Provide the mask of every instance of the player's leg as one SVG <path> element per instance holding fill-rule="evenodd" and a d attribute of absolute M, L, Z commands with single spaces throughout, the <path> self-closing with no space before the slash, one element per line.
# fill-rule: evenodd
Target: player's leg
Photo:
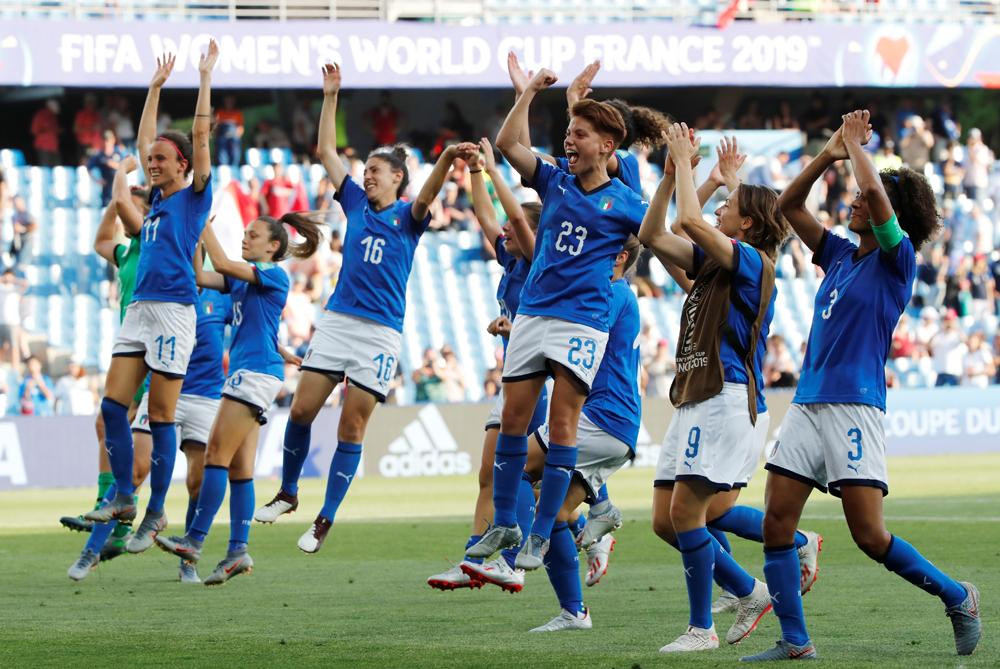
<path fill-rule="evenodd" d="M 186 457 L 187 467 L 185 482 L 188 495 L 188 505 L 185 517 L 185 533 L 189 532 L 197 509 L 198 497 L 203 479 L 205 463 L 205 456 L 207 437 L 204 441 L 184 438 L 182 433 L 181 449 Z M 183 583 L 201 583 L 195 564 L 181 558 L 179 565 L 179 580 Z"/>
<path fill-rule="evenodd" d="M 206 586 L 222 584 L 234 576 L 252 571 L 254 563 L 248 552 L 248 540 L 255 500 L 254 496 L 253 475 L 259 432 L 259 423 L 255 420 L 252 425 L 251 429 L 234 455 L 229 467 L 230 511 L 230 538 L 225 558 L 219 562 L 213 571 L 204 581 Z"/>

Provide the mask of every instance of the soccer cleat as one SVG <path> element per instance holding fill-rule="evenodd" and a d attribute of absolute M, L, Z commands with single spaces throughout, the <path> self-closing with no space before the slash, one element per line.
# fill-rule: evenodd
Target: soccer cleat
<path fill-rule="evenodd" d="M 468 588 L 481 588 L 483 583 L 464 571 L 462 567 L 466 563 L 464 562 L 458 565 L 454 565 L 444 572 L 432 576 L 427 579 L 428 585 L 435 589 L 448 591 L 457 589 Z"/>
<path fill-rule="evenodd" d="M 536 534 L 530 534 L 515 559 L 515 568 L 529 571 L 537 569 L 543 566 L 544 557 L 548 550 L 550 541 Z"/>
<path fill-rule="evenodd" d="M 622 513 L 610 501 L 606 501 L 603 505 L 595 505 L 599 507 L 607 505 L 596 514 L 593 506 L 587 514 L 587 523 L 576 539 L 577 545 L 582 549 L 586 549 L 600 540 L 606 535 L 622 526 Z"/>
<path fill-rule="evenodd" d="M 126 553 L 126 546 L 128 537 L 116 537 L 112 535 L 106 541 L 100 552 L 100 561 L 103 562 L 112 560 Z"/>
<path fill-rule="evenodd" d="M 322 546 L 332 525 L 330 521 L 322 516 L 318 515 L 308 531 L 303 534 L 299 539 L 297 543 L 299 549 L 307 553 L 316 553 Z"/>
<path fill-rule="evenodd" d="M 196 584 L 202 582 L 197 572 L 196 565 L 181 557 L 179 567 L 179 579 L 181 583 L 191 583 Z"/>
<path fill-rule="evenodd" d="M 946 614 L 951 620 L 955 638 L 956 648 L 958 655 L 971 655 L 976 648 L 982 636 L 981 620 L 979 614 L 979 592 L 975 586 L 967 582 L 960 582 L 968 594 L 961 604 L 946 609 Z"/>
<path fill-rule="evenodd" d="M 575 630 L 587 630 L 592 629 L 592 621 L 589 610 L 585 608 L 582 613 L 574 614 L 564 609 L 560 613 L 560 614 L 547 623 L 538 627 L 531 629 L 530 632 L 549 632 Z"/>
<path fill-rule="evenodd" d="M 809 531 L 802 530 L 803 534 L 807 537 L 808 541 L 806 545 L 797 550 L 800 564 L 800 591 L 802 595 L 806 594 L 812 587 L 818 579 L 818 557 L 822 549 L 823 537 L 817 533 Z"/>
<path fill-rule="evenodd" d="M 187 536 L 173 536 L 165 537 L 162 535 L 155 536 L 155 542 L 162 550 L 166 551 L 195 564 L 200 560 L 201 554 L 201 546 L 196 544 Z"/>
<path fill-rule="evenodd" d="M 772 604 L 766 584 L 756 579 L 754 587 L 750 594 L 738 599 L 738 604 L 736 618 L 732 626 L 727 632 L 726 641 L 730 644 L 738 644 L 751 634 L 765 614 L 772 609 Z"/>
<path fill-rule="evenodd" d="M 134 519 L 136 515 L 136 507 L 133 495 L 126 495 L 118 494 L 113 500 L 99 507 L 84 514 L 84 519 L 96 522 L 106 522 L 116 519 L 120 521 L 130 521 Z"/>
<path fill-rule="evenodd" d="M 723 591 L 712 605 L 711 611 L 713 615 L 734 611 L 738 608 L 739 602 L 739 598 L 727 591 Z"/>
<path fill-rule="evenodd" d="M 741 657 L 739 662 L 760 662 L 786 660 L 812 660 L 817 659 L 817 654 L 814 646 L 810 643 L 800 646 L 792 644 L 784 640 L 779 640 L 774 647 L 755 655 Z"/>
<path fill-rule="evenodd" d="M 586 549 L 587 553 L 588 572 L 585 581 L 588 587 L 596 585 L 607 572 L 610 554 L 614 549 L 617 540 L 609 534 L 605 534 L 601 539 Z"/>
<path fill-rule="evenodd" d="M 164 511 L 156 515 L 147 510 L 142 521 L 124 546 L 129 553 L 137 554 L 145 551 L 152 545 L 157 534 L 167 527 L 167 518 Z"/>
<path fill-rule="evenodd" d="M 686 632 L 680 636 L 674 641 L 658 649 L 660 653 L 689 652 L 701 651 L 715 649 L 719 648 L 719 641 L 713 624 L 712 628 L 706 629 L 697 628 L 693 626 L 689 626 Z"/>
<path fill-rule="evenodd" d="M 263 523 L 274 523 L 278 517 L 284 514 L 294 512 L 298 506 L 298 501 L 297 496 L 288 494 L 284 490 L 280 489 L 272 500 L 265 505 L 256 510 L 254 514 L 254 520 Z"/>
<path fill-rule="evenodd" d="M 85 549 L 81 554 L 77 561 L 69 568 L 68 573 L 69 578 L 75 581 L 80 581 L 87 577 L 92 570 L 96 569 L 99 561 L 99 555 L 91 550 Z"/>
<path fill-rule="evenodd" d="M 60 518 L 60 524 L 68 529 L 72 531 L 85 532 L 91 532 L 93 528 L 93 521 L 85 519 L 83 515 L 77 516 L 64 516 Z"/>
<path fill-rule="evenodd" d="M 520 528 L 516 525 L 512 527 L 493 525 L 485 532 L 477 543 L 466 549 L 466 556 L 476 558 L 487 558 L 499 551 L 520 546 L 523 537 Z"/>
<path fill-rule="evenodd" d="M 254 562 L 250 555 L 245 550 L 235 554 L 229 554 L 221 561 L 218 564 L 211 574 L 204 581 L 205 586 L 221 585 L 233 577 L 244 573 L 249 574 L 253 571 Z"/>
<path fill-rule="evenodd" d="M 511 568 L 504 557 L 500 557 L 495 560 L 483 564 L 464 562 L 460 565 L 462 572 L 471 578 L 478 581 L 481 586 L 484 582 L 496 585 L 505 591 L 512 593 L 520 592 L 524 585 L 524 570 Z"/>

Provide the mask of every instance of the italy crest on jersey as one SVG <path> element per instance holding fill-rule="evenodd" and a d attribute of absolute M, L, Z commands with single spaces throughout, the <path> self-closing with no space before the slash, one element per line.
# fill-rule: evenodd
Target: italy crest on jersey
<path fill-rule="evenodd" d="M 599 205 L 600 211 L 606 211 L 610 210 L 613 206 L 613 198 L 606 196 L 601 199 Z"/>

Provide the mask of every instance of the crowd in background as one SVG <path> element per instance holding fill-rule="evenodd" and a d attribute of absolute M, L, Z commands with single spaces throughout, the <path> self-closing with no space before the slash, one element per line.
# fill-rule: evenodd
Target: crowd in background
<path fill-rule="evenodd" d="M 869 103 L 875 134 L 867 147 L 880 170 L 905 165 L 926 175 L 939 193 L 943 233 L 920 252 L 913 301 L 893 336 L 890 361 L 931 362 L 936 385 L 982 386 L 1000 382 L 1000 332 L 997 327 L 1000 299 L 1000 179 L 993 154 L 977 128 L 962 128 L 948 104 L 904 97 L 889 108 Z M 289 210 L 325 210 L 331 229 L 323 252 L 312 258 L 287 262 L 293 280 L 281 330 L 287 346 L 303 354 L 321 307 L 334 288 L 341 263 L 341 230 L 345 221 L 327 179 L 321 181 L 310 199 L 299 173 L 279 163 L 245 179 L 239 169 L 248 146 L 287 149 L 300 167 L 313 161 L 316 116 L 311 105 L 303 104 L 283 122 L 265 118 L 248 130 L 234 96 L 224 96 L 215 117 L 214 146 L 217 163 L 235 168 L 227 188 L 245 224 L 262 214 L 278 217 Z M 101 378 L 72 360 L 54 382 L 44 371 L 44 356 L 32 342 L 45 333 L 28 333 L 21 327 L 31 306 L 24 296 L 28 287 L 18 267 L 29 255 L 37 218 L 20 194 L 11 191 L 0 174 L 0 224 L 3 271 L 0 289 L 0 407 L 19 414 L 92 413 L 99 396 Z M 59 118 L 59 101 L 50 99 L 33 117 L 30 128 L 37 165 L 86 164 L 107 204 L 114 169 L 135 143 L 134 113 L 125 97 L 111 94 L 99 106 L 96 96 L 88 96 L 68 127 L 77 148 L 70 160 L 60 152 L 59 134 L 68 126 Z M 743 180 L 783 189 L 821 147 L 839 123 L 829 102 L 816 95 L 799 111 L 786 102 L 772 104 L 748 97 L 728 116 L 707 108 L 694 123 L 700 129 L 799 129 L 805 134 L 802 153 L 749 158 Z M 411 401 L 458 402 L 469 398 L 459 359 L 450 346 L 425 350 L 420 368 L 398 371 L 389 399 L 396 402 L 407 384 Z M 417 193 L 430 171 L 432 158 L 450 141 L 485 134 L 492 136 L 502 120 L 500 112 L 478 127 L 466 119 L 456 103 L 447 103 L 438 129 L 423 133 L 411 152 L 409 196 Z M 815 186 L 806 204 L 823 224 L 845 236 L 856 184 L 847 162 L 833 166 Z M 431 211 L 431 230 L 477 231 L 467 169 L 457 161 Z M 641 336 L 643 390 L 649 396 L 666 397 L 672 379 L 674 342 L 668 341 L 651 322 L 644 324 Z M 793 387 L 797 380 L 797 358 L 779 334 L 769 336 L 763 377 L 769 387 Z M 404 115 L 385 94 L 367 115 L 375 145 L 398 142 Z M 797 238 L 785 244 L 778 266 L 780 276 L 801 278 L 821 273 Z M 642 260 L 635 283 L 641 298 L 678 293 L 678 287 L 656 265 Z M 647 194 L 655 190 L 663 155 L 639 150 L 640 174 Z M 362 178 L 364 154 L 349 145 L 342 124 L 337 124 L 342 156 L 354 178 Z M 501 356 L 498 344 L 497 364 L 482 381 L 483 394 L 488 397 L 499 391 Z M 291 365 L 278 404 L 289 405 L 298 373 Z M 513 182 L 514 191 L 524 200 L 534 199 L 534 193 Z M 534 119 L 547 137 L 546 118 Z M 492 250 L 484 243 L 483 259 L 491 258 Z M 889 385 L 900 383 L 890 368 Z M 173 123 L 165 113 L 160 126 Z"/>

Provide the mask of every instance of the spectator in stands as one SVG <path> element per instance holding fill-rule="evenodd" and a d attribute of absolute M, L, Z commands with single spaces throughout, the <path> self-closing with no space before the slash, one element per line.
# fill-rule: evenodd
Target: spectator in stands
<path fill-rule="evenodd" d="M 317 133 L 317 119 L 313 109 L 311 100 L 303 99 L 298 104 L 292 114 L 291 127 L 291 138 L 293 151 L 298 159 L 310 160 L 315 153 L 315 141 Z"/>
<path fill-rule="evenodd" d="M 939 317 L 938 310 L 930 306 L 925 306 L 920 311 L 920 319 L 914 331 L 914 341 L 920 356 L 930 356 L 930 344 L 935 335 L 939 332 L 940 328 L 938 321 Z"/>
<path fill-rule="evenodd" d="M 669 390 L 676 371 L 676 364 L 666 339 L 660 339 L 657 343 L 656 351 L 652 359 L 645 367 L 648 378 L 646 388 L 647 396 L 660 398 L 669 396 Z"/>
<path fill-rule="evenodd" d="M 59 165 L 62 161 L 59 149 L 59 135 L 61 131 L 58 116 L 60 110 L 58 100 L 50 98 L 46 101 L 45 105 L 34 114 L 31 122 L 30 131 L 33 137 L 33 144 L 36 154 L 37 165 L 50 167 Z"/>
<path fill-rule="evenodd" d="M 972 314 L 977 320 L 981 320 L 987 313 L 996 313 L 995 288 L 995 280 L 991 273 L 985 253 L 978 253 L 973 260 L 973 265 L 968 275 L 970 286 L 970 295 L 972 303 Z"/>
<path fill-rule="evenodd" d="M 244 119 L 242 111 L 236 107 L 236 98 L 232 95 L 226 95 L 223 100 L 223 108 L 216 110 L 216 146 L 217 164 L 238 168 L 242 161 L 242 151 L 241 144 L 244 131 Z"/>
<path fill-rule="evenodd" d="M 73 130 L 77 144 L 78 158 L 80 162 L 93 152 L 101 150 L 103 142 L 102 131 L 104 124 L 97 107 L 96 95 L 89 94 L 84 97 L 84 106 L 76 114 L 74 118 Z"/>
<path fill-rule="evenodd" d="M 21 384 L 18 395 L 20 400 L 20 413 L 24 415 L 51 416 L 53 412 L 53 405 L 54 397 L 52 380 L 47 375 L 43 374 L 40 360 L 34 356 L 29 356 L 26 361 L 26 374 Z"/>
<path fill-rule="evenodd" d="M 379 104 L 368 112 L 370 122 L 374 140 L 375 146 L 388 146 L 397 143 L 400 115 L 396 107 L 392 104 L 390 95 L 386 90 L 381 93 Z"/>
<path fill-rule="evenodd" d="M 778 111 L 770 120 L 770 128 L 775 129 L 799 129 L 799 122 L 793 114 L 791 108 L 791 103 L 786 100 L 782 100 L 779 104 Z"/>
<path fill-rule="evenodd" d="M 402 364 L 397 364 L 393 379 L 390 381 L 386 395 L 386 404 L 393 405 L 398 405 L 402 403 L 401 399 L 402 391 L 404 384 L 404 373 L 402 368 Z"/>
<path fill-rule="evenodd" d="M 959 156 L 962 147 L 955 141 L 950 141 L 939 157 L 940 169 L 943 182 L 943 196 L 946 200 L 956 198 L 962 190 L 965 173 Z"/>
<path fill-rule="evenodd" d="M 307 291 L 307 278 L 301 274 L 295 274 L 292 287 L 288 294 L 282 316 L 287 326 L 289 345 L 296 350 L 309 340 L 316 314 L 316 310 L 311 297 Z"/>
<path fill-rule="evenodd" d="M 92 154 L 87 163 L 88 170 L 98 172 L 97 180 L 101 188 L 101 207 L 107 207 L 111 200 L 113 179 L 119 163 L 124 157 L 126 153 L 125 149 L 118 141 L 115 134 L 112 130 L 105 130 L 102 136 L 103 142 L 100 150 Z"/>
<path fill-rule="evenodd" d="M 415 386 L 415 402 L 442 402 L 446 399 L 441 372 L 443 363 L 434 348 L 426 348 L 423 354 L 423 359 L 421 367 L 414 371 L 411 378 Z"/>
<path fill-rule="evenodd" d="M 989 172 L 994 160 L 994 154 L 983 141 L 980 129 L 973 128 L 969 130 L 966 147 L 964 185 L 966 196 L 975 202 L 985 196 L 986 190 L 989 184 Z"/>
<path fill-rule="evenodd" d="M 11 265 L 16 266 L 21 262 L 22 256 L 26 257 L 30 256 L 34 234 L 37 228 L 37 221 L 28 209 L 25 199 L 19 195 L 15 195 L 12 201 L 13 209 L 12 218 L 12 236 L 8 250 L 11 260 Z"/>
<path fill-rule="evenodd" d="M 949 310 L 944 319 L 942 329 L 930 341 L 930 351 L 933 361 L 934 370 L 938 374 L 934 386 L 958 386 L 963 373 L 963 363 L 967 349 L 964 340 L 964 336 L 958 327 L 958 314 L 953 310 Z"/>
<path fill-rule="evenodd" d="M 289 212 L 304 211 L 309 209 L 308 201 L 303 184 L 299 181 L 294 181 L 287 175 L 284 164 L 280 163 L 273 164 L 274 176 L 270 179 L 266 180 L 260 190 L 260 214 L 270 216 L 277 219 Z"/>
<path fill-rule="evenodd" d="M 889 357 L 891 359 L 903 358 L 912 359 L 920 357 L 920 349 L 917 344 L 916 337 L 910 326 L 910 319 L 908 315 L 904 313 L 901 316 L 893 335 L 890 348 Z"/>
<path fill-rule="evenodd" d="M 21 325 L 22 321 L 21 310 L 22 297 L 27 289 L 27 282 L 17 278 L 13 270 L 8 267 L 0 276 L 0 352 L 7 361 L 15 368 L 19 366 L 21 359 L 27 357 L 27 348 L 25 344 Z"/>
<path fill-rule="evenodd" d="M 125 96 L 119 95 L 113 97 L 111 101 L 111 109 L 107 118 L 107 124 L 109 129 L 113 131 L 120 144 L 130 150 L 134 149 L 136 134 L 132 118 L 132 113 L 129 107 L 128 101 Z"/>
<path fill-rule="evenodd" d="M 757 99 L 752 98 L 747 101 L 744 109 L 735 126 L 740 129 L 761 129 L 765 127 L 764 118 L 760 110 L 760 104 Z"/>
<path fill-rule="evenodd" d="M 895 143 L 891 140 L 885 140 L 873 158 L 877 170 L 879 171 L 899 169 L 903 163 L 902 159 L 895 152 Z"/>
<path fill-rule="evenodd" d="M 291 142 L 288 136 L 283 129 L 279 125 L 267 120 L 262 120 L 258 122 L 257 129 L 254 140 L 256 147 L 264 149 L 286 149 L 291 148 Z"/>
<path fill-rule="evenodd" d="M 915 171 L 922 173 L 930 158 L 930 152 L 935 142 L 933 134 L 926 126 L 923 118 L 918 115 L 913 115 L 905 120 L 900 135 L 900 156 L 903 162 Z"/>
<path fill-rule="evenodd" d="M 787 388 L 796 386 L 798 379 L 797 368 L 793 360 L 783 337 L 777 334 L 771 334 L 766 341 L 766 353 L 763 368 L 763 378 L 767 387 L 780 387 Z"/>
<path fill-rule="evenodd" d="M 968 350 L 964 358 L 963 364 L 964 372 L 961 385 L 983 388 L 987 387 L 992 381 L 997 372 L 996 366 L 992 351 L 984 344 L 985 334 L 980 330 L 976 330 L 969 335 L 967 343 Z"/>
<path fill-rule="evenodd" d="M 500 368 L 494 367 L 487 371 L 483 383 L 484 401 L 495 398 L 499 393 L 502 383 L 502 372 Z"/>
<path fill-rule="evenodd" d="M 74 359 L 69 364 L 66 374 L 56 382 L 53 394 L 55 414 L 60 415 L 93 415 L 97 407 L 97 384 L 95 379 L 87 375 L 81 364 Z"/>
<path fill-rule="evenodd" d="M 445 399 L 449 402 L 461 402 L 466 400 L 466 388 L 462 368 L 452 348 L 447 344 L 441 347 L 441 358 L 444 362 L 440 374 L 444 388 Z"/>
<path fill-rule="evenodd" d="M 832 133 L 830 107 L 820 94 L 814 93 L 811 97 L 807 107 L 800 118 L 800 126 L 806 134 L 807 144 L 816 144 L 816 149 L 821 148 L 820 143 L 824 143 Z M 815 147 L 806 147 L 811 149 Z"/>

